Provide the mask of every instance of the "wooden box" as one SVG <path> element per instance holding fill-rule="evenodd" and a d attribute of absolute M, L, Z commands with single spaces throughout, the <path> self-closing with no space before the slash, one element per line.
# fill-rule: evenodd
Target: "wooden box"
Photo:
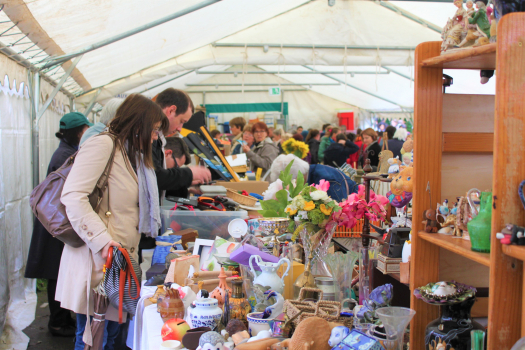
<path fill-rule="evenodd" d="M 400 273 L 400 263 L 402 262 L 402 258 L 390 258 L 381 254 L 378 255 L 377 269 L 384 273 L 382 274 L 395 273 Z"/>

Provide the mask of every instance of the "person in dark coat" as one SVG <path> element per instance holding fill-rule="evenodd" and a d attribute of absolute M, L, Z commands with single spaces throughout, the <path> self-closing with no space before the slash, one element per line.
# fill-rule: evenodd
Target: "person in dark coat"
<path fill-rule="evenodd" d="M 320 142 L 321 135 L 318 129 L 311 129 L 306 137 L 305 141 L 306 143 L 309 147 L 309 153 L 307 157 L 307 161 L 311 164 L 318 164 L 319 162 L 318 154 Z"/>
<path fill-rule="evenodd" d="M 55 300 L 55 293 L 61 257 L 64 246 L 63 242 L 51 236 L 38 219 L 35 218 L 32 236 L 25 273 L 25 278 L 39 278 L 48 280 L 47 290 L 50 313 L 48 328 L 53 336 L 74 337 L 76 328 L 74 320 L 69 310 L 61 308 L 60 303 Z M 51 158 L 47 171 L 47 175 L 55 171 L 63 165 L 68 158 L 78 151 L 78 147 L 83 133 L 92 125 L 83 114 L 76 112 L 64 114 L 60 121 L 60 128 L 56 135 L 60 140 L 59 146 Z"/>
<path fill-rule="evenodd" d="M 395 132 L 392 138 L 388 140 L 388 146 L 389 150 L 393 152 L 393 156 L 394 158 L 399 157 L 400 161 L 402 158 L 401 150 L 406 139 L 407 135 L 407 131 L 403 128 L 398 128 Z"/>
<path fill-rule="evenodd" d="M 367 128 L 362 132 L 363 144 L 365 148 L 360 158 L 360 163 L 364 166 L 366 158 L 369 158 L 371 162 L 370 164 L 373 168 L 375 172 L 379 163 L 379 154 L 382 150 L 378 143 L 378 135 L 376 131 L 371 128 Z"/>
<path fill-rule="evenodd" d="M 331 144 L 325 151 L 324 160 L 325 165 L 341 167 L 345 163 L 349 156 L 359 151 L 359 147 L 351 141 L 347 139 L 347 136 L 343 133 L 336 135 L 336 142 Z"/>

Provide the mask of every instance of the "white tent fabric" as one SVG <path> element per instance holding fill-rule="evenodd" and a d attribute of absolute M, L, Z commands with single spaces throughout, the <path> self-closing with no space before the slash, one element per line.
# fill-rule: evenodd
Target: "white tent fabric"
<path fill-rule="evenodd" d="M 0 76 L 4 78 L 0 83 L 0 155 L 0 335 L 0 349 L 26 349 L 29 338 L 21 331 L 34 321 L 36 304 L 35 281 L 23 278 L 32 234 L 33 218 L 29 205 L 29 196 L 32 190 L 31 124 L 30 103 L 27 86 L 27 70 L 4 56 L 0 56 Z M 58 128 L 58 121 L 64 111 L 64 105 L 69 100 L 60 92 L 52 103 L 53 107 L 47 110 L 42 120 L 40 136 L 40 180 L 44 179 L 51 156 L 59 144 L 54 135 Z M 42 80 L 41 87 L 42 93 L 41 100 L 48 96 L 53 87 Z"/>

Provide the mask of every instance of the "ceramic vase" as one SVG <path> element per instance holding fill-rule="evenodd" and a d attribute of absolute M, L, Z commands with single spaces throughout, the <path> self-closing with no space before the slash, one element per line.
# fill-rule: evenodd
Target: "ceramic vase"
<path fill-rule="evenodd" d="M 222 310 L 219 308 L 217 300 L 212 298 L 203 298 L 195 300 L 195 308 L 190 311 L 190 324 L 191 328 L 204 327 L 208 327 L 212 329 L 215 329 L 219 322 L 221 318 L 222 314 Z"/>
<path fill-rule="evenodd" d="M 442 348 L 444 350 L 471 350 L 471 330 L 485 330 L 480 324 L 472 320 L 470 315 L 471 309 L 476 299 L 473 297 L 462 302 L 450 305 L 441 305 L 441 316 L 437 319 L 429 323 L 426 328 L 425 346 L 425 350 L 429 350 Z"/>
<path fill-rule="evenodd" d="M 167 289 L 166 294 L 164 297 L 158 299 L 157 309 L 159 312 L 164 322 L 174 318 L 180 319 L 184 319 L 184 305 L 179 295 L 178 290 L 172 289 Z"/>
<path fill-rule="evenodd" d="M 482 192 L 481 197 L 479 214 L 468 223 L 467 226 L 471 242 L 471 250 L 479 252 L 490 252 L 491 221 L 492 211 L 492 192 Z"/>
<path fill-rule="evenodd" d="M 231 298 L 229 298 L 229 303 L 228 307 L 229 313 L 229 319 L 236 319 L 240 320 L 248 327 L 247 315 L 251 312 L 251 307 L 247 300 L 245 299 L 243 291 L 243 284 L 242 280 L 233 280 L 232 283 L 232 288 L 233 290 Z M 225 306 L 226 309 L 226 303 Z"/>

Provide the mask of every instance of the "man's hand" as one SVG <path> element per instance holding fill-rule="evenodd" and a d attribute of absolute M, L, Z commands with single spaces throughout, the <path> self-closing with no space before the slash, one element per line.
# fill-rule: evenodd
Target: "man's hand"
<path fill-rule="evenodd" d="M 193 178 L 192 185 L 202 184 L 207 183 L 211 181 L 211 175 L 210 171 L 206 168 L 201 166 L 190 166 L 189 169 L 191 170 L 193 174 Z"/>
<path fill-rule="evenodd" d="M 112 240 L 105 245 L 107 246 L 104 246 L 101 252 L 101 255 L 104 260 L 106 260 L 108 256 L 109 250 L 111 247 L 115 247 L 120 248 L 122 247 L 119 243 Z"/>

